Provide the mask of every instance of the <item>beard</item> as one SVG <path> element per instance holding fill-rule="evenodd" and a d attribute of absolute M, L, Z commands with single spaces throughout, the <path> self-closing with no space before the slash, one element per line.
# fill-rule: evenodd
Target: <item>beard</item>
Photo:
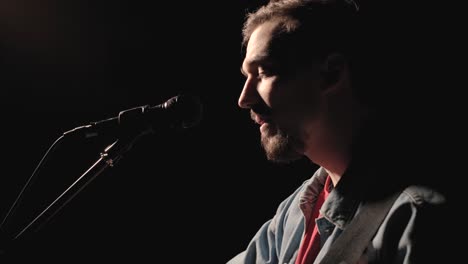
<path fill-rule="evenodd" d="M 287 163 L 298 160 L 303 156 L 296 149 L 297 143 L 299 143 L 295 140 L 288 134 L 277 127 L 269 123 L 265 124 L 264 130 L 261 134 L 261 144 L 265 152 L 267 159 L 271 161 L 282 163 Z"/>

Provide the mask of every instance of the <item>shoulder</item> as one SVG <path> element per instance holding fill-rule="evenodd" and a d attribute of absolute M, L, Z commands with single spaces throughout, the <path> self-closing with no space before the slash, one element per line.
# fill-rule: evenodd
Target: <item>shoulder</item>
<path fill-rule="evenodd" d="M 372 245 L 374 249 L 369 251 L 369 255 L 376 254 L 382 259 L 394 259 L 402 262 L 410 260 L 411 263 L 445 263 L 441 262 L 447 255 L 447 250 L 440 242 L 447 241 L 447 233 L 442 224 L 447 216 L 447 198 L 441 193 L 432 188 L 419 185 L 413 185 L 405 188 L 398 194 L 396 199 L 373 239 Z M 425 262 L 428 260 L 438 260 L 435 262 Z"/>
<path fill-rule="evenodd" d="M 406 231 L 399 242 L 404 247 L 413 251 L 411 259 L 418 263 L 442 263 L 448 261 L 449 251 L 444 241 L 449 241 L 448 233 L 442 223 L 446 222 L 449 214 L 448 207 L 448 202 L 446 196 L 430 187 L 415 185 L 405 188 L 400 196 L 400 201 L 406 201 L 406 203 L 402 203 L 396 208 L 410 208 L 411 216 L 408 220 L 405 230 Z"/>
<path fill-rule="evenodd" d="M 387 231 L 392 230 L 392 234 L 396 236 L 404 236 L 411 233 L 414 234 L 416 225 L 420 231 L 423 226 L 431 230 L 438 225 L 446 214 L 447 202 L 443 194 L 429 187 L 418 185 L 412 185 L 405 188 L 400 192 L 395 194 L 396 198 L 390 208 L 382 224 L 381 228 Z"/>
<path fill-rule="evenodd" d="M 409 221 L 412 219 L 428 218 L 426 214 L 440 214 L 447 206 L 447 199 L 442 193 L 430 187 L 419 185 L 412 185 L 403 189 L 396 197 L 387 217 L 393 217 L 398 219 L 405 218 Z"/>
<path fill-rule="evenodd" d="M 412 185 L 405 188 L 400 196 L 401 198 L 406 199 L 417 206 L 432 205 L 441 205 L 446 203 L 446 199 L 444 195 L 437 191 L 432 188 L 420 185 Z"/>

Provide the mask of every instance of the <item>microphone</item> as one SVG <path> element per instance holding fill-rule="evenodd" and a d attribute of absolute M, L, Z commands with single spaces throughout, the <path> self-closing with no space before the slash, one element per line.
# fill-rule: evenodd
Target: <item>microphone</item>
<path fill-rule="evenodd" d="M 64 131 L 63 136 L 76 135 L 86 138 L 91 138 L 103 135 L 109 136 L 119 136 L 145 133 L 146 132 L 154 132 L 154 130 L 181 129 L 189 128 L 195 126 L 201 121 L 202 115 L 202 105 L 198 97 L 191 95 L 179 95 L 173 97 L 161 104 L 154 106 L 145 105 L 121 111 L 118 116 L 107 119 L 89 123 L 88 125 L 81 126 L 65 132 Z"/>

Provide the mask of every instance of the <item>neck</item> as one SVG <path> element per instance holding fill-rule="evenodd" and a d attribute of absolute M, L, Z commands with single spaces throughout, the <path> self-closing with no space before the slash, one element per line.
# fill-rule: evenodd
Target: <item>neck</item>
<path fill-rule="evenodd" d="M 338 183 L 348 167 L 351 160 L 351 152 L 352 144 L 363 123 L 363 116 L 361 111 L 357 110 L 358 108 L 352 107 L 350 111 L 342 111 L 340 115 L 335 114 L 333 117 L 327 118 L 326 124 L 319 134 L 321 134 L 315 144 L 307 144 L 308 148 L 306 148 L 305 154 L 311 161 L 325 169 L 329 175 L 334 186 Z M 339 123 L 335 121 L 339 119 Z"/>

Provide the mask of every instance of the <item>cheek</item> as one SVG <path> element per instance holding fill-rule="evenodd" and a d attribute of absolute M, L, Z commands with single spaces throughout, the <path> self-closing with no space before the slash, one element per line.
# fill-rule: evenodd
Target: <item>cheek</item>
<path fill-rule="evenodd" d="M 292 129 L 296 130 L 317 118 L 321 111 L 323 103 L 321 94 L 315 86 L 309 84 L 305 85 L 302 83 L 289 83 L 288 85 L 281 86 L 281 90 L 278 91 L 275 97 L 278 99 L 276 106 L 276 117 L 278 118 L 278 122 L 288 130 Z M 294 132 L 299 133 L 299 130 Z"/>
<path fill-rule="evenodd" d="M 292 102 L 297 111 L 305 114 L 318 111 L 319 106 L 323 98 L 321 90 L 321 85 L 320 81 L 315 78 L 310 77 L 304 74 L 302 77 L 297 79 L 289 84 L 288 94 L 285 95 L 285 98 L 288 98 L 290 102 Z"/>
<path fill-rule="evenodd" d="M 308 107 L 315 104 L 318 99 L 320 95 L 317 88 L 312 81 L 299 79 L 295 79 L 287 81 L 279 80 L 271 84 L 270 93 L 270 100 L 273 105 L 277 106 L 281 106 L 284 108 L 304 110 Z"/>
<path fill-rule="evenodd" d="M 301 97 L 298 92 L 298 88 L 297 83 L 286 78 L 274 77 L 265 82 L 268 87 L 267 99 L 273 108 L 283 108 L 287 106 L 295 103 L 297 97 Z"/>
<path fill-rule="evenodd" d="M 282 91 L 281 85 L 279 85 L 275 78 L 270 78 L 261 81 L 258 86 L 258 93 L 268 107 L 273 108 L 280 102 L 279 97 L 281 97 L 281 89 Z"/>

